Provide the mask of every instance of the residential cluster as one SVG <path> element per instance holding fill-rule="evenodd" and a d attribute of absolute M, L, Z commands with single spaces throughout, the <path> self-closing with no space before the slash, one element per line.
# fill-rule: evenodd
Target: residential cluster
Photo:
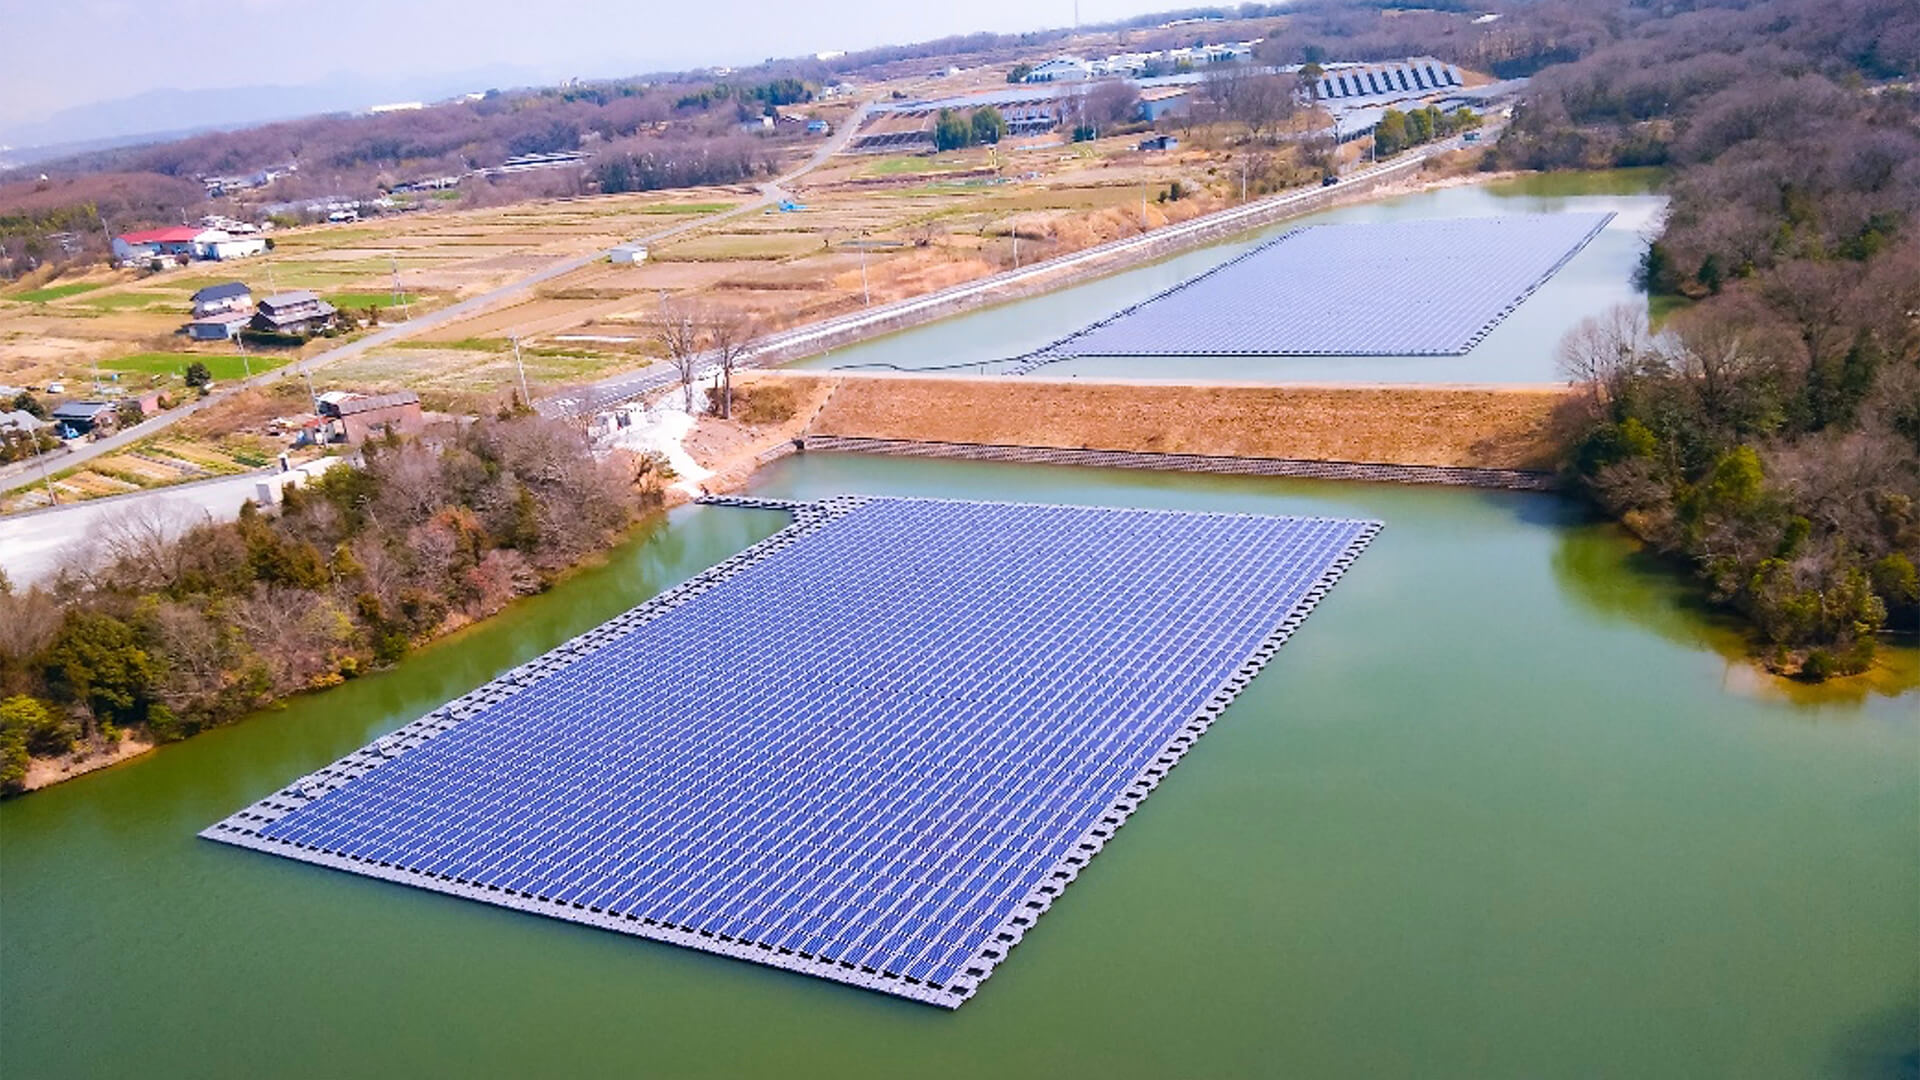
<path fill-rule="evenodd" d="M 199 289 L 192 297 L 193 319 L 182 329 L 195 341 L 219 341 L 233 339 L 246 329 L 281 335 L 309 336 L 334 328 L 338 318 L 337 308 L 309 290 L 294 290 L 265 297 L 255 302 L 250 288 L 242 282 L 232 281 Z"/>

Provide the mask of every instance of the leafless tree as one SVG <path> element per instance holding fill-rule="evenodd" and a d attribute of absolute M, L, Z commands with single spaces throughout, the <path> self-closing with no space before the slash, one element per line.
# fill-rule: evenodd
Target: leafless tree
<path fill-rule="evenodd" d="M 1635 370 L 1652 351 L 1653 342 L 1643 306 L 1621 303 L 1598 315 L 1585 318 L 1562 337 L 1557 348 L 1558 371 L 1571 382 L 1588 387 L 1595 405 L 1603 404 L 1616 393 L 1623 380 Z"/>
<path fill-rule="evenodd" d="M 689 413 L 694 412 L 693 381 L 700 359 L 702 335 L 700 313 L 691 302 L 662 300 L 652 322 L 654 334 L 660 341 L 681 382 L 684 409 Z"/>
<path fill-rule="evenodd" d="M 732 376 L 735 369 L 748 352 L 756 331 L 752 318 L 737 312 L 716 311 L 709 314 L 704 326 L 708 350 L 721 375 L 721 418 L 731 418 L 732 398 Z"/>
<path fill-rule="evenodd" d="M 1261 142 L 1270 141 L 1292 118 L 1296 109 L 1294 80 L 1236 65 L 1223 67 L 1208 74 L 1206 79 L 1207 95 L 1222 117 L 1245 125 L 1252 139 Z"/>
<path fill-rule="evenodd" d="M 176 540 L 198 520 L 205 520 L 206 514 L 179 500 L 162 498 L 136 500 L 125 508 L 107 516 L 94 526 L 92 535 L 107 562 L 107 573 L 127 586 L 142 589 L 165 589 L 179 580 L 186 554 Z"/>
<path fill-rule="evenodd" d="M 1115 79 L 1094 83 L 1086 93 L 1084 105 L 1087 119 L 1102 129 L 1130 123 L 1139 117 L 1140 96 L 1136 87 L 1129 80 Z"/>
<path fill-rule="evenodd" d="M 13 663 L 22 663 L 39 653 L 51 643 L 61 627 L 64 616 L 55 598 L 39 588 L 33 588 L 23 592 L 0 593 L 0 659 Z"/>

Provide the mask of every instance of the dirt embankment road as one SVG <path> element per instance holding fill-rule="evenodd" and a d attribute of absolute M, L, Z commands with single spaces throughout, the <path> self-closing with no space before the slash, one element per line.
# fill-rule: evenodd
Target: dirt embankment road
<path fill-rule="evenodd" d="M 935 378 L 770 371 L 753 373 L 749 379 L 836 384 L 806 434 L 867 438 L 1388 464 L 1534 470 L 1553 468 L 1553 416 L 1570 392 L 1559 387 L 1529 387 L 1215 384 L 1185 385 L 1142 381 L 1020 378 Z"/>

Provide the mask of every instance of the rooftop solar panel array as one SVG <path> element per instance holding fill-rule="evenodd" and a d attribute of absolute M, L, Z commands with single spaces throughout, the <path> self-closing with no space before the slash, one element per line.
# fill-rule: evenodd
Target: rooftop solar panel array
<path fill-rule="evenodd" d="M 1055 360 L 1084 356 L 1193 356 L 1272 355 L 1435 356 L 1464 354 L 1602 230 L 1613 214 L 1558 213 L 1369 224 L 1319 225 L 1295 230 L 1024 357 L 1022 373 Z"/>
<path fill-rule="evenodd" d="M 1356 558 L 1379 526 L 1366 521 L 882 498 L 846 498 L 787 506 L 796 522 L 760 545 L 212 826 L 202 836 L 301 860 L 782 967 L 950 1007 L 963 1002 Z"/>

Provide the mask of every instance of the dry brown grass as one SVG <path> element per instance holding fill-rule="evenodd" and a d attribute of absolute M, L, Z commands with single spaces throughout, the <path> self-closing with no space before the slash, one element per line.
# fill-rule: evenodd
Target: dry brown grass
<path fill-rule="evenodd" d="M 812 433 L 858 437 L 1399 464 L 1537 469 L 1552 467 L 1552 414 L 1567 398 L 1559 388 L 1491 388 L 1443 386 L 1277 386 L 1234 384 L 1192 385 L 1122 381 L 807 375 L 793 372 L 765 372 L 752 378 L 810 383 L 837 382 L 838 388 L 811 428 Z"/>

